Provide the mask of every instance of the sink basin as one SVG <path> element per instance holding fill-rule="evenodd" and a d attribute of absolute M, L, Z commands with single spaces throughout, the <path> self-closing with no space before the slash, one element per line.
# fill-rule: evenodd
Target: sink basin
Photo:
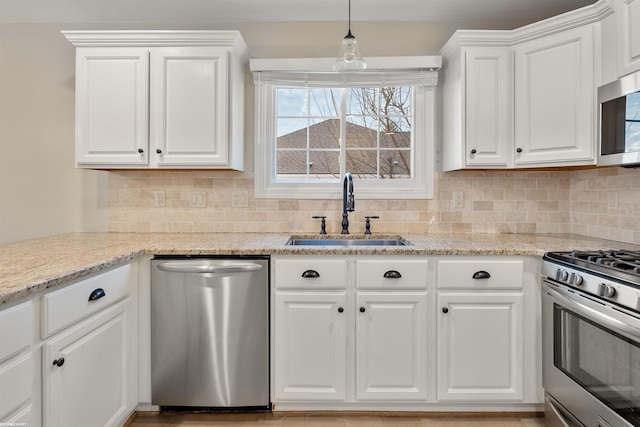
<path fill-rule="evenodd" d="M 366 239 L 354 238 L 356 239 L 328 238 L 300 238 L 292 237 L 287 241 L 286 245 L 291 246 L 341 246 L 345 247 L 356 246 L 409 246 L 412 244 L 403 238 Z"/>

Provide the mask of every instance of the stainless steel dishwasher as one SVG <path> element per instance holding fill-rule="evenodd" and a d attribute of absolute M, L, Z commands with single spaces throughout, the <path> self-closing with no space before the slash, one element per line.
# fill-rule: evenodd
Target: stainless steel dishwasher
<path fill-rule="evenodd" d="M 182 258 L 155 257 L 151 262 L 151 349 L 152 403 L 168 409 L 215 408 L 269 409 L 269 266 L 268 257 Z"/>

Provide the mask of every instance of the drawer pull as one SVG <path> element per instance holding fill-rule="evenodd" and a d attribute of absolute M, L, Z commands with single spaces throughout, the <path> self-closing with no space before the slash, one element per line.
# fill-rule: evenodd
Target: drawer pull
<path fill-rule="evenodd" d="M 65 360 L 62 356 L 61 358 L 54 360 L 53 363 L 54 366 L 60 367 L 64 364 Z"/>
<path fill-rule="evenodd" d="M 485 271 L 478 271 L 474 273 L 472 277 L 474 279 L 488 279 L 491 277 L 489 273 Z"/>
<path fill-rule="evenodd" d="M 302 273 L 302 277 L 305 278 L 316 278 L 320 277 L 320 275 L 317 271 L 313 270 L 307 270 Z"/>
<path fill-rule="evenodd" d="M 106 296 L 106 295 L 105 291 L 101 288 L 96 288 L 90 295 L 88 301 L 94 301 Z"/>
<path fill-rule="evenodd" d="M 344 312 L 344 308 L 343 307 L 339 307 L 338 310 L 339 313 L 343 313 Z"/>
<path fill-rule="evenodd" d="M 446 314 L 450 311 L 449 310 L 447 307 L 443 307 L 442 310 L 443 313 Z"/>
<path fill-rule="evenodd" d="M 383 276 L 384 278 L 397 279 L 402 278 L 401 273 L 395 270 L 390 270 L 386 272 L 385 272 Z"/>

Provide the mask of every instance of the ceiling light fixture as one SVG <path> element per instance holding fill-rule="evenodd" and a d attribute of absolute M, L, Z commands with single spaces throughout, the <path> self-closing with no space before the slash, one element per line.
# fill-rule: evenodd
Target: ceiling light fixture
<path fill-rule="evenodd" d="M 333 66 L 334 71 L 345 72 L 362 71 L 367 68 L 367 64 L 361 55 L 355 37 L 352 35 L 350 27 L 351 7 L 351 0 L 349 0 L 348 5 L 349 9 L 348 14 L 348 32 L 341 44 L 340 52 Z"/>

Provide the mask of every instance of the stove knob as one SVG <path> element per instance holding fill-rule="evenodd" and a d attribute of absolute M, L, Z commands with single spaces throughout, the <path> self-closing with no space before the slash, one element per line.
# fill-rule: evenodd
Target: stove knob
<path fill-rule="evenodd" d="M 600 283 L 598 287 L 598 292 L 599 296 L 602 296 L 607 298 L 611 298 L 616 295 L 616 290 L 612 285 L 608 285 L 604 283 Z"/>
<path fill-rule="evenodd" d="M 583 277 L 578 274 L 574 273 L 571 273 L 569 284 L 576 286 L 580 286 L 583 282 Z"/>
<path fill-rule="evenodd" d="M 569 276 L 568 272 L 559 268 L 556 271 L 556 280 L 558 281 L 565 282 L 568 280 Z"/>
<path fill-rule="evenodd" d="M 613 286 L 609 285 L 606 286 L 604 297 L 611 298 L 616 295 L 616 290 Z"/>

